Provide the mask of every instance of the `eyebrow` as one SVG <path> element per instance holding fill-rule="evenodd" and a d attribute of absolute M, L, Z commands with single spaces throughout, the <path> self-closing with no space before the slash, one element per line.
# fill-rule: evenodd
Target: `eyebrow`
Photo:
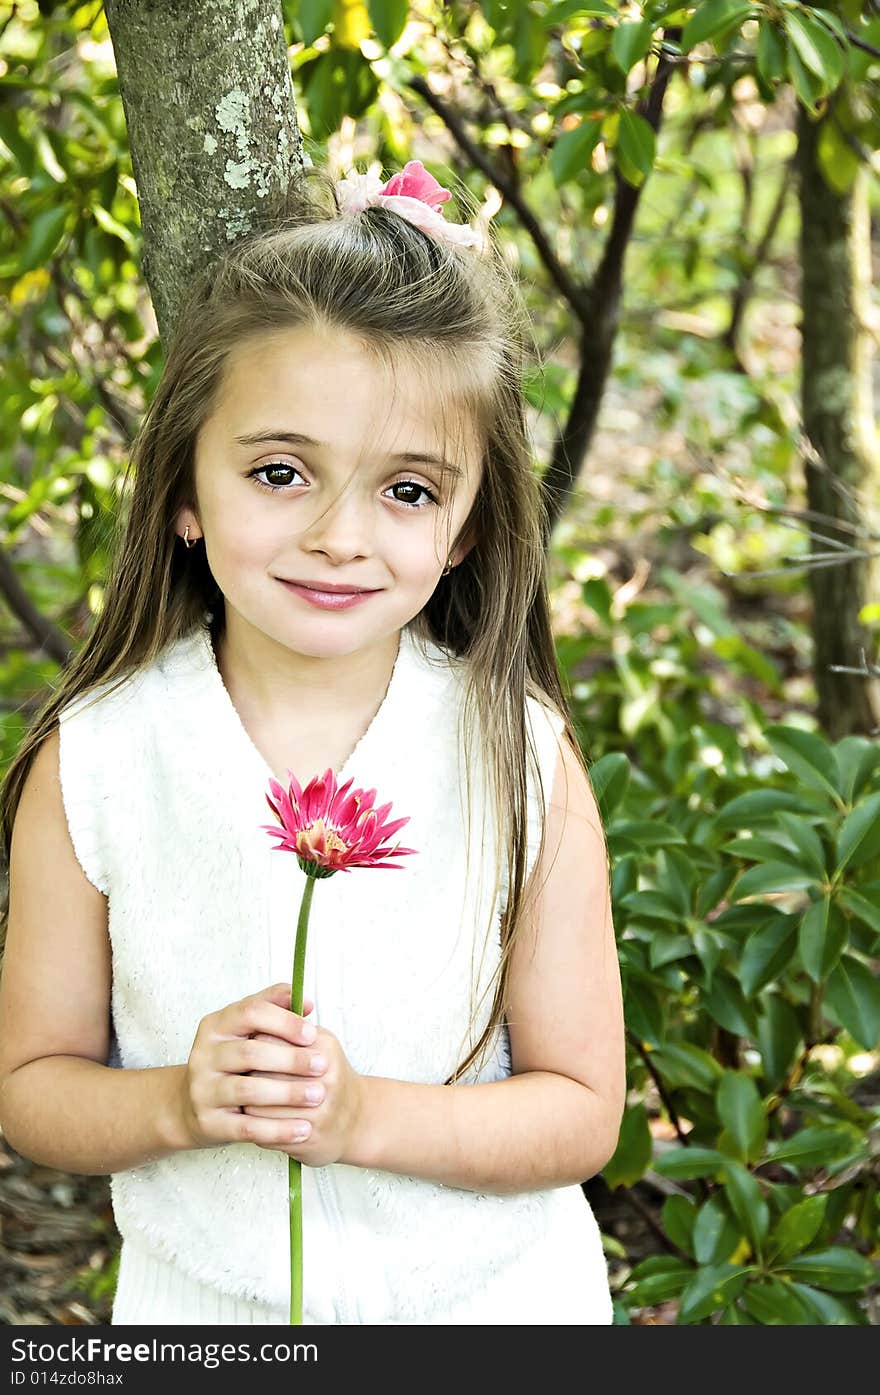
<path fill-rule="evenodd" d="M 268 430 L 262 432 L 240 435 L 234 438 L 236 443 L 247 446 L 278 442 L 283 442 L 293 445 L 303 445 L 321 449 L 329 449 L 328 443 L 322 443 L 304 434 L 287 430 Z M 426 453 L 403 452 L 392 455 L 389 459 L 412 464 L 428 464 L 437 466 L 442 470 L 458 478 L 464 473 L 459 466 L 437 455 Z"/>

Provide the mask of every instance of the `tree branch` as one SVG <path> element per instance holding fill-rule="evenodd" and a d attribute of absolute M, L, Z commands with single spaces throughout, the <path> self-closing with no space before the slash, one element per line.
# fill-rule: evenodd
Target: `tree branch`
<path fill-rule="evenodd" d="M 523 226 L 529 234 L 549 275 L 579 320 L 583 320 L 588 310 L 588 298 L 586 289 L 575 281 L 557 257 L 545 232 L 515 185 L 486 155 L 472 139 L 459 115 L 429 87 L 424 78 L 417 76 L 410 81 L 410 87 L 440 116 L 462 151 L 476 168 L 480 169 L 517 213 Z"/>
<path fill-rule="evenodd" d="M 64 666 L 69 662 L 74 650 L 69 638 L 39 611 L 30 599 L 19 581 L 6 550 L 0 546 L 0 590 L 12 612 L 25 627 L 40 647 L 52 658 Z"/>

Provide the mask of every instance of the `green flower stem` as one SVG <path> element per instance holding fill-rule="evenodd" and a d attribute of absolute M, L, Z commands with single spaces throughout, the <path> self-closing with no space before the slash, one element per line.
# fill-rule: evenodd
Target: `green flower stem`
<path fill-rule="evenodd" d="M 302 1325 L 303 1272 L 302 1255 L 302 1242 L 303 1238 L 302 1213 L 301 1162 L 293 1157 L 288 1158 L 288 1181 L 291 1279 L 290 1292 L 290 1325 Z M 315 882 L 314 877 L 307 876 L 297 924 L 291 991 L 291 1011 L 301 1016 L 303 1004 L 303 988 L 308 922 Z"/>

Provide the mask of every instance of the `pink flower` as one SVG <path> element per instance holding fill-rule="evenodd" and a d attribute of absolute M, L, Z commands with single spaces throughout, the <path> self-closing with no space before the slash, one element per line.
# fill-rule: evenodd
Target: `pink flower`
<path fill-rule="evenodd" d="M 385 185 L 383 191 L 384 196 L 397 195 L 417 199 L 434 208 L 451 197 L 450 191 L 444 189 L 434 177 L 425 168 L 421 160 L 411 160 L 405 165 L 403 170 L 393 176 Z"/>
<path fill-rule="evenodd" d="M 450 222 L 441 214 L 440 205 L 452 196 L 425 168 L 421 160 L 411 160 L 385 184 L 375 175 L 353 173 L 336 183 L 341 210 L 345 213 L 355 213 L 382 203 L 421 229 L 439 239 L 465 246 L 478 246 L 481 238 L 469 225 Z"/>
<path fill-rule="evenodd" d="M 340 788 L 333 773 L 329 768 L 322 777 L 314 777 L 303 789 L 289 769 L 289 791 L 273 778 L 269 783 L 274 800 L 267 794 L 267 802 L 279 825 L 262 825 L 263 830 L 280 840 L 274 849 L 294 852 L 303 871 L 311 877 L 320 878 L 357 867 L 390 867 L 399 869 L 399 864 L 381 859 L 412 854 L 418 850 L 388 845 L 388 839 L 409 821 L 408 816 L 386 824 L 391 804 L 373 808 L 376 790 L 351 789 L 351 778 Z"/>

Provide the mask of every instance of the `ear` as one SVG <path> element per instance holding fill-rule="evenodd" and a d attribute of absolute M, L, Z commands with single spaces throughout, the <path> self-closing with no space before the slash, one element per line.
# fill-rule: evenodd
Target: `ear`
<path fill-rule="evenodd" d="M 450 554 L 452 565 L 457 566 L 468 554 L 478 540 L 475 522 L 472 520 L 466 527 L 463 537 Z"/>
<path fill-rule="evenodd" d="M 175 519 L 174 530 L 177 535 L 182 538 L 187 525 L 190 530 L 190 538 L 201 536 L 201 529 L 196 515 L 190 507 L 184 507 L 179 510 Z"/>

